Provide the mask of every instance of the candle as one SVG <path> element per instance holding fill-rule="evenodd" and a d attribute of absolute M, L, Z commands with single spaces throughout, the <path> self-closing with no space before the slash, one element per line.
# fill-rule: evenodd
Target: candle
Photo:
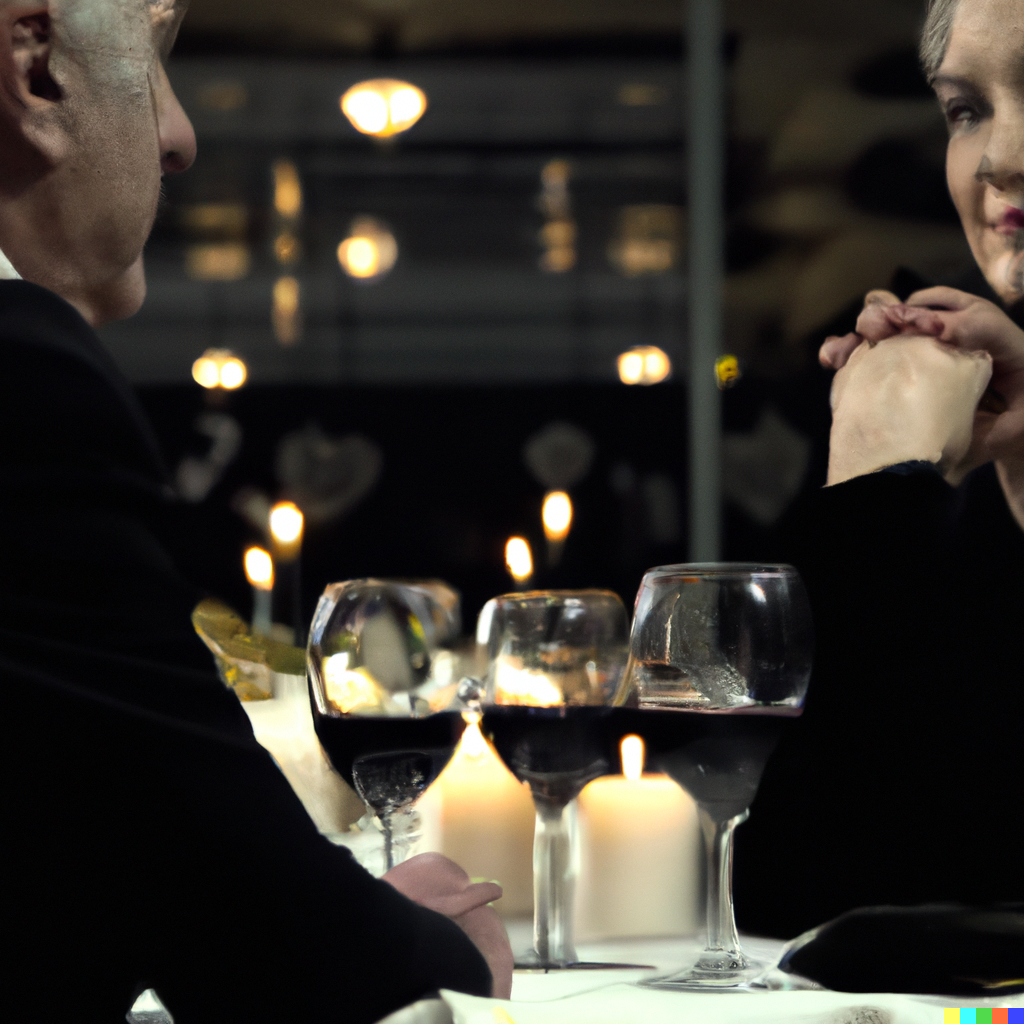
<path fill-rule="evenodd" d="M 699 829 L 694 801 L 675 783 L 664 775 L 642 774 L 643 746 L 639 737 L 626 737 L 623 743 L 623 766 L 625 775 L 598 779 L 585 788 L 579 798 L 582 861 L 577 901 L 577 934 L 581 939 L 693 934 L 699 926 L 702 891 Z"/>
<path fill-rule="evenodd" d="M 528 585 L 533 574 L 533 563 L 532 554 L 529 543 L 525 538 L 514 536 L 508 539 L 505 548 L 505 556 L 506 568 L 514 580 L 517 590 L 524 590 Z"/>
<path fill-rule="evenodd" d="M 425 820 L 436 814 L 438 825 L 435 848 L 459 864 L 470 876 L 496 880 L 503 886 L 504 896 L 495 906 L 502 917 L 523 917 L 532 913 L 532 853 L 535 812 L 528 788 L 516 780 L 485 741 L 475 720 L 469 722 L 454 757 L 420 803 Z"/>
<path fill-rule="evenodd" d="M 281 501 L 271 508 L 268 521 L 276 561 L 282 568 L 282 585 L 286 595 L 290 592 L 290 617 L 292 621 L 293 635 L 292 642 L 297 646 L 305 646 L 305 621 L 302 608 L 300 556 L 304 527 L 304 515 L 292 501 Z"/>
<path fill-rule="evenodd" d="M 253 612 L 251 628 L 254 634 L 269 635 L 272 622 L 272 594 L 274 582 L 274 565 L 270 554 L 262 548 L 254 546 L 246 550 L 244 557 L 244 565 L 246 576 L 253 589 Z"/>

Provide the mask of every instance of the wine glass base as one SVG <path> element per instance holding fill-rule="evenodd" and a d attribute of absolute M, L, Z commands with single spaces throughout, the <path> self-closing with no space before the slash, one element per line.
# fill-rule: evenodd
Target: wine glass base
<path fill-rule="evenodd" d="M 749 958 L 742 956 L 702 957 L 693 966 L 672 974 L 655 977 L 638 982 L 644 987 L 680 991 L 738 991 L 763 989 L 762 976 L 773 967 L 772 963 Z"/>
<path fill-rule="evenodd" d="M 515 957 L 514 968 L 518 972 L 542 973 L 583 970 L 650 970 L 654 969 L 652 965 L 586 961 L 554 962 L 542 960 L 534 950 L 530 950 Z"/>

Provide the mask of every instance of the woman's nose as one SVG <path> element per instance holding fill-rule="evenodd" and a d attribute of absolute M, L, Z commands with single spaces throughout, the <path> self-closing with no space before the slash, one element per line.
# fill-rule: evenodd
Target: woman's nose
<path fill-rule="evenodd" d="M 977 176 L 1001 192 L 1024 193 L 1024 105 L 1019 105 L 1012 111 L 994 118 Z"/>
<path fill-rule="evenodd" d="M 163 66 L 158 67 L 155 95 L 162 172 L 166 174 L 184 172 L 194 163 L 197 150 L 197 142 L 192 124 L 179 102 L 170 84 Z"/>

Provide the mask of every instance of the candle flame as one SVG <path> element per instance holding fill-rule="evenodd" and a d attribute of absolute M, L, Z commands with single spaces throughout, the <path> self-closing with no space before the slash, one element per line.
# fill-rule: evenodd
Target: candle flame
<path fill-rule="evenodd" d="M 260 547 L 254 546 L 246 550 L 244 557 L 244 566 L 247 579 L 252 586 L 261 590 L 272 590 L 274 581 L 274 569 L 272 557 L 266 550 Z"/>
<path fill-rule="evenodd" d="M 279 502 L 271 509 L 269 519 L 270 532 L 275 541 L 281 544 L 293 544 L 301 539 L 304 525 L 304 516 L 300 509 L 292 502 Z"/>
<path fill-rule="evenodd" d="M 627 735 L 622 740 L 620 746 L 620 755 L 623 775 L 630 781 L 636 781 L 640 779 L 643 773 L 645 754 L 644 742 L 639 735 Z"/>
<path fill-rule="evenodd" d="M 479 726 L 480 715 L 472 712 L 464 712 L 463 716 L 467 724 L 462 736 L 459 749 L 461 754 L 476 761 L 487 753 L 488 747 Z"/>
<path fill-rule="evenodd" d="M 546 538 L 553 542 L 564 540 L 568 534 L 571 527 L 573 515 L 573 506 L 568 494 L 562 491 L 555 491 L 549 493 L 545 498 L 542 509 L 542 518 Z"/>
<path fill-rule="evenodd" d="M 500 704 L 539 707 L 551 707 L 561 705 L 564 701 L 563 692 L 544 673 L 518 667 L 500 659 L 495 667 L 494 683 L 496 700 Z"/>
<path fill-rule="evenodd" d="M 529 544 L 524 538 L 513 536 L 507 541 L 505 549 L 505 559 L 508 570 L 516 582 L 526 581 L 533 574 L 533 565 L 532 556 Z"/>

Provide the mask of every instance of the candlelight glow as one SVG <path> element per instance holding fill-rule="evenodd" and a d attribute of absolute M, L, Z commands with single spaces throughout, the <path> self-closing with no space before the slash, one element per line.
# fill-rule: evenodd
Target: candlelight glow
<path fill-rule="evenodd" d="M 571 501 L 567 493 L 560 491 L 555 491 L 548 494 L 545 498 L 542 509 L 542 519 L 546 538 L 551 542 L 563 541 L 570 531 L 573 515 L 573 509 Z"/>
<path fill-rule="evenodd" d="M 209 389 L 218 387 L 231 390 L 241 387 L 247 378 L 247 368 L 244 362 L 228 350 L 216 349 L 209 349 L 193 363 L 192 370 L 193 379 L 203 387 Z"/>
<path fill-rule="evenodd" d="M 508 570 L 514 579 L 519 582 L 529 579 L 533 572 L 533 565 L 532 554 L 528 543 L 523 537 L 513 536 L 507 541 L 505 549 L 505 559 Z"/>
<path fill-rule="evenodd" d="M 236 281 L 245 277 L 250 272 L 251 258 L 248 247 L 242 242 L 231 241 L 189 245 L 185 251 L 185 267 L 187 276 L 194 280 Z"/>
<path fill-rule="evenodd" d="M 656 346 L 637 346 L 620 355 L 617 362 L 620 380 L 626 384 L 652 385 L 664 381 L 670 374 L 672 369 L 671 362 L 667 354 Z"/>
<path fill-rule="evenodd" d="M 341 652 L 325 659 L 323 666 L 326 696 L 331 705 L 343 714 L 347 714 L 358 708 L 379 708 L 381 694 L 379 686 L 365 668 L 349 669 L 348 664 L 349 657 L 348 652 Z"/>
<path fill-rule="evenodd" d="M 639 735 L 627 735 L 622 740 L 620 746 L 620 753 L 622 773 L 628 781 L 637 781 L 642 777 L 645 758 L 645 751 L 644 742 Z"/>
<path fill-rule="evenodd" d="M 391 79 L 375 79 L 353 85 L 341 97 L 340 104 L 342 111 L 355 128 L 362 133 L 382 138 L 391 136 L 409 129 L 420 119 L 427 107 L 427 99 L 423 91 L 410 83 Z"/>
<path fill-rule="evenodd" d="M 274 162 L 272 169 L 274 184 L 274 204 L 276 212 L 281 216 L 292 220 L 300 214 L 303 200 L 301 185 L 296 166 L 291 160 L 279 160 Z"/>
<path fill-rule="evenodd" d="M 472 712 L 464 712 L 463 717 L 467 724 L 460 741 L 458 752 L 467 757 L 475 760 L 484 756 L 488 751 L 488 747 L 480 729 L 480 714 Z"/>
<path fill-rule="evenodd" d="M 337 255 L 340 266 L 349 276 L 364 280 L 382 276 L 391 270 L 397 259 L 398 251 L 395 237 L 375 220 L 369 217 L 359 217 L 350 226 L 350 235 L 339 244 Z"/>
<path fill-rule="evenodd" d="M 518 667 L 500 659 L 495 667 L 494 683 L 496 700 L 498 704 L 537 707 L 547 707 L 558 706 L 563 703 L 563 692 L 543 673 Z"/>
<path fill-rule="evenodd" d="M 293 544 L 301 539 L 304 525 L 304 516 L 300 509 L 292 502 L 279 502 L 272 507 L 269 518 L 270 532 L 276 542 L 284 545 Z"/>
<path fill-rule="evenodd" d="M 274 570 L 273 561 L 269 552 L 257 545 L 246 550 L 244 557 L 244 566 L 247 579 L 250 584 L 257 589 L 269 591 L 273 588 L 274 578 Z"/>
<path fill-rule="evenodd" d="M 287 347 L 297 343 L 301 333 L 300 296 L 300 285 L 296 278 L 289 276 L 278 278 L 273 287 L 272 324 L 276 338 L 281 345 Z"/>

